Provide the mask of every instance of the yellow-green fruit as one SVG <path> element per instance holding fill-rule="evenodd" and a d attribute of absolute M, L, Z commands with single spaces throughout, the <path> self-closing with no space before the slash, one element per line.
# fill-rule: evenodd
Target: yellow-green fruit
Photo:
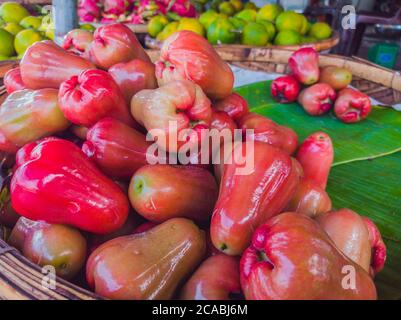
<path fill-rule="evenodd" d="M 309 32 L 309 35 L 314 37 L 318 39 L 318 40 L 322 40 L 330 38 L 332 34 L 332 30 L 330 26 L 327 23 L 323 22 L 318 22 L 314 24 L 313 24 Z"/>
<path fill-rule="evenodd" d="M 258 21 L 258 23 L 263 24 L 265 26 L 266 30 L 268 33 L 269 37 L 268 42 L 272 41 L 274 38 L 276 33 L 276 29 L 273 23 L 269 21 L 268 21 L 260 20 L 262 21 Z"/>
<path fill-rule="evenodd" d="M 45 35 L 48 39 L 54 40 L 55 36 L 55 30 L 51 28 L 50 28 L 46 30 Z"/>
<path fill-rule="evenodd" d="M 88 31 L 93 32 L 97 29 L 94 26 L 88 23 L 84 23 L 80 25 L 79 28 L 83 30 L 87 30 Z"/>
<path fill-rule="evenodd" d="M 199 21 L 204 27 L 207 30 L 210 25 L 215 19 L 219 17 L 219 14 L 214 10 L 207 10 L 199 16 Z"/>
<path fill-rule="evenodd" d="M 15 53 L 13 42 L 14 40 L 14 36 L 10 33 L 7 31 L 3 29 L 0 29 L 0 55 L 7 57 L 10 57 L 14 55 Z"/>
<path fill-rule="evenodd" d="M 183 18 L 179 21 L 178 30 L 177 28 L 178 31 L 185 30 L 192 31 L 202 36 L 205 36 L 206 33 L 204 28 L 203 26 L 197 19 L 193 18 Z"/>
<path fill-rule="evenodd" d="M 274 22 L 279 14 L 284 11 L 283 7 L 281 5 L 277 4 L 267 4 L 260 9 L 257 14 L 256 20 L 257 22 L 267 20 L 267 21 Z"/>
<path fill-rule="evenodd" d="M 165 16 L 160 15 L 152 17 L 148 23 L 148 32 L 151 37 L 155 38 L 164 28 L 169 22 L 167 18 Z"/>
<path fill-rule="evenodd" d="M 304 20 L 302 15 L 293 11 L 286 11 L 279 14 L 276 20 L 276 27 L 278 31 L 288 30 L 292 30 L 297 32 L 300 33 L 304 25 Z"/>
<path fill-rule="evenodd" d="M 292 30 L 283 30 L 278 33 L 275 38 L 274 43 L 276 45 L 296 45 L 300 44 L 302 40 L 302 36 L 297 32 Z"/>
<path fill-rule="evenodd" d="M 234 16 L 237 18 L 239 18 L 244 20 L 248 22 L 252 22 L 256 21 L 257 11 L 253 9 L 246 9 L 239 12 Z"/>
<path fill-rule="evenodd" d="M 28 29 L 28 28 L 37 29 L 41 26 L 42 20 L 41 18 L 34 16 L 27 16 L 21 20 L 20 24 L 23 28 Z"/>
<path fill-rule="evenodd" d="M 230 17 L 229 20 L 233 25 L 234 26 L 236 31 L 238 32 L 242 32 L 244 28 L 247 24 L 248 23 L 244 20 L 239 18 L 234 17 Z"/>
<path fill-rule="evenodd" d="M 258 8 L 255 3 L 251 2 L 248 2 L 244 4 L 244 9 L 251 9 L 256 11 L 257 9 L 258 11 Z"/>
<path fill-rule="evenodd" d="M 234 15 L 236 11 L 234 6 L 229 2 L 222 2 L 219 6 L 218 8 L 220 13 L 222 13 L 228 16 L 232 16 Z"/>
<path fill-rule="evenodd" d="M 218 18 L 210 25 L 207 31 L 207 38 L 210 43 L 215 45 L 218 44 L 230 44 L 236 42 L 237 38 L 238 38 L 238 34 L 235 27 L 228 18 Z"/>
<path fill-rule="evenodd" d="M 11 22 L 20 23 L 20 22 L 24 17 L 29 16 L 29 12 L 21 5 L 17 3 L 13 2 L 4 2 L 0 7 L 0 17 L 6 22 Z"/>
<path fill-rule="evenodd" d="M 234 6 L 236 12 L 238 12 L 242 10 L 243 8 L 243 4 L 241 0 L 232 0 L 228 1 Z"/>
<path fill-rule="evenodd" d="M 41 34 L 37 31 L 30 29 L 25 29 L 17 34 L 14 40 L 14 45 L 16 52 L 20 55 L 24 53 L 26 49 L 34 43 L 39 41 L 44 40 Z"/>
<path fill-rule="evenodd" d="M 300 32 L 301 35 L 305 35 L 309 30 L 309 23 L 307 19 L 304 15 L 301 14 L 302 20 L 302 24 Z"/>
<path fill-rule="evenodd" d="M 4 26 L 5 25 L 5 21 L 0 17 L 0 27 Z"/>
<path fill-rule="evenodd" d="M 43 17 L 42 20 L 40 27 L 38 29 L 39 31 L 46 32 L 47 29 L 53 26 L 53 23 L 50 15 L 47 15 Z"/>
<path fill-rule="evenodd" d="M 17 34 L 21 31 L 25 29 L 18 24 L 13 22 L 11 22 L 6 24 L 3 27 L 3 29 L 7 31 L 13 35 L 15 36 Z"/>
<path fill-rule="evenodd" d="M 269 35 L 264 25 L 259 23 L 254 22 L 250 22 L 252 23 L 247 24 L 244 29 L 242 33 L 241 39 L 241 43 L 245 45 L 258 46 L 264 46 L 268 43 L 269 37 Z"/>
<path fill-rule="evenodd" d="M 179 22 L 175 21 L 173 22 L 171 22 L 167 25 L 165 27 L 157 36 L 156 39 L 159 41 L 163 41 L 176 32 L 178 28 Z"/>

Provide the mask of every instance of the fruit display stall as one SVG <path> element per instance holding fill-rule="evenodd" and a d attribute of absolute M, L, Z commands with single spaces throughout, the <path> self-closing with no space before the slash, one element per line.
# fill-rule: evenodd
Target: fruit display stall
<path fill-rule="evenodd" d="M 179 30 L 164 41 L 160 50 L 144 50 L 134 33 L 123 23 L 110 23 L 94 30 L 71 29 L 60 46 L 49 40 L 36 42 L 29 46 L 20 61 L 0 62 L 1 92 L 0 123 L 1 179 L 0 206 L 0 299 L 136 299 L 222 300 L 233 297 L 250 300 L 290 299 L 401 299 L 401 263 L 400 240 L 401 190 L 399 186 L 401 139 L 401 113 L 392 108 L 401 103 L 401 74 L 357 58 L 318 53 L 314 46 L 305 46 L 296 50 L 236 45 L 212 45 L 206 38 L 190 30 Z M 234 67 L 247 68 L 273 79 L 234 87 Z M 344 268 L 353 270 L 355 285 L 344 285 Z M 230 133 L 229 139 L 209 139 L 208 132 Z M 244 166 L 243 158 L 251 160 L 251 167 Z M 211 142 L 204 151 L 201 147 L 206 140 Z M 178 126 L 170 130 L 170 122 Z"/>

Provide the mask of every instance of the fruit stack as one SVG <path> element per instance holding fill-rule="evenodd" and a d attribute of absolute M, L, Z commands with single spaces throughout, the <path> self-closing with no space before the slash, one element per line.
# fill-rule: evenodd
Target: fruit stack
<path fill-rule="evenodd" d="M 182 18 L 178 21 L 171 21 L 168 16 L 162 15 L 155 16 L 149 21 L 148 30 L 150 36 L 160 41 L 164 40 L 176 31 L 185 30 L 189 30 L 197 33 L 207 38 L 210 43 L 215 44 L 228 44 L 239 43 L 252 46 L 265 46 L 269 44 L 282 45 L 296 45 L 308 43 L 313 43 L 330 38 L 332 34 L 332 28 L 326 23 L 322 22 L 310 23 L 304 15 L 291 11 L 284 11 L 280 5 L 276 4 L 268 4 L 259 9 L 251 2 L 243 3 L 239 0 L 222 1 L 212 9 L 208 10 L 200 15 L 199 19 L 193 18 Z"/>
<path fill-rule="evenodd" d="M 286 103 L 293 102 L 297 100 L 303 108 L 305 112 L 312 116 L 321 116 L 333 110 L 335 116 L 344 123 L 355 123 L 367 118 L 372 109 L 370 98 L 365 94 L 348 86 L 352 80 L 352 73 L 346 69 L 334 66 L 327 66 L 321 69 L 319 67 L 319 56 L 315 49 L 311 47 L 305 47 L 294 52 L 289 59 L 288 64 L 293 74 L 280 77 L 274 80 L 272 84 L 271 91 L 272 96 L 278 101 L 282 103 Z"/>
<path fill-rule="evenodd" d="M 387 252 L 379 231 L 371 221 L 348 209 L 334 210 L 325 189 L 334 153 L 330 137 L 322 132 L 313 133 L 298 146 L 298 137 L 294 131 L 250 111 L 244 98 L 233 92 L 234 77 L 229 65 L 222 60 L 207 40 L 191 31 L 179 31 L 164 42 L 158 62 L 153 64 L 130 29 L 122 24 L 110 24 L 97 29 L 93 35 L 82 30 L 73 30 L 67 36 L 62 48 L 50 41 L 36 42 L 25 52 L 19 68 L 9 71 L 5 80 L 9 95 L 0 108 L 0 150 L 8 155 L 10 186 L 3 186 L 0 219 L 13 229 L 7 240 L 30 260 L 42 266 L 52 265 L 59 276 L 73 281 L 81 269 L 86 270 L 86 281 L 96 293 L 111 299 L 228 299 L 234 295 L 250 299 L 377 299 L 373 278 L 383 267 Z M 294 60 L 294 70 L 302 69 L 302 61 Z"/>
<path fill-rule="evenodd" d="M 27 48 L 34 43 L 46 39 L 54 39 L 54 26 L 49 15 L 41 15 L 33 16 L 20 4 L 13 2 L 4 2 L 0 7 L 0 60 L 4 60 L 17 59 L 21 58 Z"/>

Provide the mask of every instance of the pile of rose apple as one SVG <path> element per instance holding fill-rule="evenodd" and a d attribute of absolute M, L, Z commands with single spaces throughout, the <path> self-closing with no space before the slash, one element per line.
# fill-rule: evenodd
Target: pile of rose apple
<path fill-rule="evenodd" d="M 334 66 L 327 66 L 321 69 L 319 67 L 319 56 L 315 49 L 311 47 L 305 47 L 293 53 L 288 61 L 288 65 L 292 74 L 279 77 L 273 81 L 271 92 L 272 96 L 280 102 L 284 103 L 295 102 L 297 99 L 307 114 L 314 116 L 320 116 L 326 114 L 332 109 L 336 117 L 345 123 L 353 123 L 358 122 L 366 118 L 371 111 L 371 103 L 369 97 L 365 94 L 355 89 L 348 87 L 352 79 L 352 74 L 346 69 Z"/>
<path fill-rule="evenodd" d="M 376 290 L 372 279 L 383 267 L 387 251 L 374 222 L 348 209 L 333 211 L 330 199 L 325 189 L 333 157 L 331 137 L 322 132 L 315 132 L 299 145 L 296 132 L 250 111 L 245 100 L 233 91 L 233 73 L 204 38 L 189 31 L 178 32 L 165 41 L 156 64 L 152 63 L 132 32 L 121 23 L 100 27 L 91 38 L 86 32 L 73 30 L 65 39 L 64 49 L 49 41 L 37 42 L 26 51 L 19 68 L 9 71 L 4 80 L 10 94 L 0 108 L 0 148 L 14 159 L 10 189 L 12 207 L 7 205 L 8 225 L 14 227 L 8 243 L 19 249 L 27 258 L 40 265 L 52 264 L 60 276 L 72 280 L 86 263 L 86 280 L 96 293 L 113 299 L 228 299 L 234 294 L 250 299 L 376 299 Z M 164 132 L 168 140 L 187 134 L 192 146 L 196 149 L 205 137 L 203 130 L 243 129 L 241 140 L 220 147 L 229 150 L 228 157 L 253 157 L 253 169 L 243 176 L 236 173 L 244 164 L 227 160 L 225 152 L 221 163 L 213 166 L 199 163 L 198 155 L 189 165 L 148 164 L 149 159 L 160 159 L 160 155 L 148 153 L 153 142 L 146 140 L 145 133 L 155 129 Z M 157 139 L 160 148 L 174 157 L 179 148 Z M 344 285 L 344 267 L 352 268 L 354 279 L 351 286 Z M 177 123 L 176 131 L 169 131 L 169 120 Z M 245 147 L 253 141 L 253 150 Z"/>

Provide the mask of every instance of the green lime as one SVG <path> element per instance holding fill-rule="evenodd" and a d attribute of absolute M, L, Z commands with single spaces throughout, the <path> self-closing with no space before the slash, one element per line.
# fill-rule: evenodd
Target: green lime
<path fill-rule="evenodd" d="M 54 40 L 55 34 L 55 30 L 52 28 L 50 28 L 46 30 L 45 35 L 48 39 Z"/>
<path fill-rule="evenodd" d="M 18 24 L 13 22 L 11 22 L 6 24 L 3 27 L 3 29 L 7 31 L 13 35 L 15 36 L 17 34 L 21 31 L 25 29 Z"/>
<path fill-rule="evenodd" d="M 268 43 L 269 37 L 269 35 L 264 25 L 259 23 L 254 22 L 250 22 L 252 23 L 247 24 L 242 32 L 241 43 L 245 45 L 258 46 L 264 46 Z"/>
<path fill-rule="evenodd" d="M 177 28 L 178 31 L 183 30 L 187 30 L 192 31 L 202 36 L 205 36 L 206 33 L 204 28 L 202 24 L 197 19 L 193 18 L 188 18 L 184 17 L 179 21 L 178 30 Z"/>
<path fill-rule="evenodd" d="M 314 37 L 318 39 L 318 40 L 322 40 L 330 38 L 332 34 L 332 30 L 330 26 L 327 23 L 323 22 L 318 22 L 314 24 L 313 24 L 311 28 L 310 27 L 309 35 Z"/>
<path fill-rule="evenodd" d="M 32 16 L 27 16 L 20 21 L 20 26 L 21 26 L 26 29 L 31 28 L 36 30 L 37 29 L 41 26 L 42 20 L 40 17 Z"/>
<path fill-rule="evenodd" d="M 214 10 L 211 9 L 206 11 L 199 16 L 199 20 L 200 22 L 204 27 L 207 30 L 210 25 L 215 19 L 219 17 L 219 14 Z"/>
<path fill-rule="evenodd" d="M 212 22 L 207 31 L 207 37 L 208 41 L 212 44 L 230 44 L 236 42 L 237 38 L 238 38 L 238 34 L 234 25 L 228 18 L 218 18 Z"/>
<path fill-rule="evenodd" d="M 155 38 L 164 28 L 169 22 L 167 18 L 165 16 L 161 15 L 157 15 L 157 16 L 152 17 L 148 23 L 148 32 L 151 37 Z"/>
<path fill-rule="evenodd" d="M 20 23 L 20 22 L 24 17 L 29 16 L 29 13 L 21 4 L 13 2 L 4 2 L 0 7 L 0 17 L 6 22 L 11 22 Z"/>
<path fill-rule="evenodd" d="M 6 23 L 0 16 L 0 27 L 4 26 Z"/>
<path fill-rule="evenodd" d="M 234 17 L 230 17 L 229 20 L 234 26 L 236 31 L 240 31 L 239 32 L 243 31 L 244 27 L 247 25 L 247 21 L 244 20 L 239 18 Z"/>
<path fill-rule="evenodd" d="M 236 11 L 234 6 L 229 2 L 222 2 L 219 6 L 218 8 L 220 13 L 222 13 L 228 16 L 232 16 L 234 15 Z"/>
<path fill-rule="evenodd" d="M 292 30 L 284 30 L 279 32 L 276 36 L 274 40 L 274 44 L 277 45 L 297 45 L 301 43 L 302 39 L 301 35 L 297 32 Z"/>
<path fill-rule="evenodd" d="M 260 9 L 257 14 L 256 21 L 258 22 L 261 20 L 266 20 L 272 22 L 274 22 L 279 14 L 284 11 L 283 7 L 281 5 L 277 4 L 267 4 Z"/>
<path fill-rule="evenodd" d="M 293 11 L 286 11 L 279 14 L 276 20 L 276 27 L 278 31 L 288 30 L 292 30 L 297 32 L 300 33 L 304 25 L 304 20 L 303 15 L 300 14 Z"/>
<path fill-rule="evenodd" d="M 243 4 L 241 0 L 232 0 L 228 1 L 234 6 L 236 12 L 238 12 L 242 10 L 243 8 Z"/>
<path fill-rule="evenodd" d="M 248 3 L 245 3 L 243 8 L 246 9 L 251 9 L 257 11 L 258 9 L 258 8 L 255 3 L 251 2 L 246 2 Z"/>
<path fill-rule="evenodd" d="M 13 56 L 15 53 L 14 46 L 13 41 L 14 43 L 14 36 L 10 33 L 7 31 L 3 29 L 0 29 L 0 55 L 6 56 L 9 57 Z"/>
<path fill-rule="evenodd" d="M 235 17 L 238 18 L 242 19 L 248 22 L 252 22 L 256 21 L 256 18 L 257 14 L 256 10 L 252 9 L 244 9 L 236 14 Z"/>
<path fill-rule="evenodd" d="M 268 33 L 269 37 L 268 42 L 271 42 L 274 38 L 276 33 L 276 29 L 273 23 L 269 21 L 261 20 L 257 22 L 265 26 L 266 30 Z"/>
<path fill-rule="evenodd" d="M 82 23 L 84 24 L 80 24 L 79 28 L 83 30 L 90 31 L 90 32 L 94 32 L 96 29 L 92 24 L 86 23 Z"/>
<path fill-rule="evenodd" d="M 164 28 L 157 36 L 156 39 L 159 41 L 163 41 L 176 32 L 178 28 L 179 23 L 178 21 L 175 21 L 171 22 L 167 25 Z"/>
<path fill-rule="evenodd" d="M 303 44 L 308 43 L 314 43 L 318 41 L 318 39 L 312 36 L 303 36 L 301 40 L 302 45 Z"/>
<path fill-rule="evenodd" d="M 15 37 L 14 41 L 14 45 L 15 49 L 18 54 L 18 55 L 22 55 L 28 47 L 32 45 L 34 43 L 39 41 L 44 40 L 41 34 L 37 31 L 30 29 L 25 29 L 17 34 Z"/>

